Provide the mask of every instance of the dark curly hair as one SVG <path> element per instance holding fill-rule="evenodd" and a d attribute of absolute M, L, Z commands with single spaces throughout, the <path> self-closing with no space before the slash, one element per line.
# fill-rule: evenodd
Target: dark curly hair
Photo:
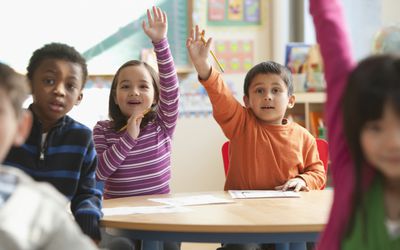
<path fill-rule="evenodd" d="M 10 67 L 0 62 L 0 89 L 4 90 L 6 94 L 10 100 L 13 106 L 16 115 L 19 116 L 22 110 L 22 105 L 28 95 L 29 91 L 29 87 L 27 83 L 26 77 L 22 75 L 17 73 Z"/>
<path fill-rule="evenodd" d="M 148 71 L 152 79 L 152 83 L 154 90 L 154 98 L 157 104 L 152 104 L 151 111 L 146 114 L 142 120 L 140 127 L 142 128 L 155 119 L 156 115 L 156 109 L 158 108 L 159 92 L 159 75 L 150 65 L 145 62 L 140 61 L 136 60 L 130 60 L 122 65 L 117 71 L 114 77 L 112 82 L 111 89 L 109 97 L 109 117 L 113 122 L 113 128 L 117 131 L 127 124 L 128 118 L 123 115 L 118 105 L 115 103 L 116 91 L 118 84 L 118 78 L 121 70 L 127 67 L 132 66 L 139 66 L 143 65 Z"/>
<path fill-rule="evenodd" d="M 244 83 L 244 95 L 248 97 L 249 97 L 249 89 L 252 81 L 256 75 L 261 74 L 276 74 L 280 76 L 285 83 L 288 89 L 288 94 L 290 97 L 293 93 L 293 87 L 292 76 L 288 68 L 278 63 L 271 61 L 266 61 L 258 64 L 251 68 L 250 70 L 246 75 Z"/>
<path fill-rule="evenodd" d="M 83 75 L 82 76 L 82 83 L 83 81 L 82 88 L 83 88 L 86 82 L 88 74 L 86 60 L 75 48 L 65 44 L 59 43 L 51 43 L 47 44 L 33 52 L 33 53 L 30 59 L 29 64 L 27 68 L 27 76 L 29 80 L 33 79 L 34 72 L 45 59 L 59 59 L 78 64 L 81 66 Z"/>

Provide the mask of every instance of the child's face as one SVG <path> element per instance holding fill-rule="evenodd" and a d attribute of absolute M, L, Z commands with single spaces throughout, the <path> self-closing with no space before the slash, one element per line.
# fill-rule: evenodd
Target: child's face
<path fill-rule="evenodd" d="M 73 63 L 65 60 L 55 59 L 45 59 L 34 72 L 31 84 L 32 85 L 33 107 L 35 112 L 39 117 L 42 123 L 47 124 L 54 124 L 59 119 L 66 115 L 73 107 L 75 105 L 79 104 L 82 98 L 82 88 L 83 84 L 82 79 L 83 72 L 81 66 L 77 63 Z"/>
<path fill-rule="evenodd" d="M 251 82 L 249 89 L 249 96 L 244 96 L 244 102 L 246 107 L 252 109 L 253 112 L 258 119 L 267 124 L 282 124 L 282 120 L 286 112 L 287 108 L 292 108 L 296 99 L 293 95 L 289 97 L 287 87 L 285 83 L 279 75 L 275 74 L 257 74 Z"/>
<path fill-rule="evenodd" d="M 122 69 L 119 73 L 118 78 L 118 82 L 116 88 L 116 93 L 115 102 L 119 107 L 121 111 L 127 118 L 134 114 L 142 113 L 149 108 L 155 103 L 153 81 L 151 76 L 147 69 L 142 65 L 136 66 L 129 66 Z"/>
<path fill-rule="evenodd" d="M 384 111 L 382 118 L 378 120 L 369 122 L 366 123 L 361 132 L 361 146 L 367 161 L 379 171 L 388 179 L 400 180 L 400 118 L 394 111 L 391 105 L 385 104 Z"/>

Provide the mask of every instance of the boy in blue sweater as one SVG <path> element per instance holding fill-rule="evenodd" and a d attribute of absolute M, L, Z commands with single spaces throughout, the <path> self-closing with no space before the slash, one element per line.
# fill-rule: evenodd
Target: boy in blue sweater
<path fill-rule="evenodd" d="M 27 69 L 27 74 L 32 92 L 33 102 L 28 108 L 33 114 L 33 125 L 29 137 L 22 146 L 12 148 L 5 160 L 5 164 L 16 167 L 24 171 L 38 181 L 44 181 L 50 183 L 70 200 L 72 213 L 83 232 L 93 239 L 97 244 L 100 240 L 99 221 L 101 217 L 101 192 L 96 189 L 95 174 L 97 159 L 92 138 L 92 133 L 90 129 L 66 115 L 74 106 L 79 104 L 82 99 L 82 91 L 88 75 L 86 61 L 74 48 L 64 44 L 56 43 L 51 43 L 35 51 L 30 59 Z"/>

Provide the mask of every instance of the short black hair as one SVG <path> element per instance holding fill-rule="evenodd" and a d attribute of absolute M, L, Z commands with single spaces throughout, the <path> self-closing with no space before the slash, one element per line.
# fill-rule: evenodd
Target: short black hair
<path fill-rule="evenodd" d="M 5 64 L 0 63 L 0 88 L 4 90 L 11 102 L 14 109 L 16 115 L 18 116 L 21 114 L 23 101 L 25 101 L 29 93 L 29 86 L 27 83 L 26 77 L 22 75 L 15 72 L 12 68 Z"/>
<path fill-rule="evenodd" d="M 45 59 L 58 59 L 65 60 L 70 62 L 79 64 L 81 66 L 83 75 L 82 76 L 82 83 L 83 81 L 82 88 L 83 88 L 86 82 L 88 74 L 86 59 L 73 47 L 66 44 L 60 43 L 49 43 L 38 49 L 34 51 L 30 59 L 29 64 L 27 68 L 27 76 L 29 80 L 33 79 L 34 72 Z"/>
<path fill-rule="evenodd" d="M 246 75 L 244 83 L 244 95 L 248 97 L 249 95 L 249 89 L 252 81 L 256 75 L 261 74 L 276 74 L 280 76 L 285 83 L 288 89 L 288 94 L 290 97 L 293 93 L 293 86 L 292 77 L 291 73 L 288 68 L 278 63 L 271 61 L 266 61 L 258 64 L 251 68 L 249 72 Z"/>

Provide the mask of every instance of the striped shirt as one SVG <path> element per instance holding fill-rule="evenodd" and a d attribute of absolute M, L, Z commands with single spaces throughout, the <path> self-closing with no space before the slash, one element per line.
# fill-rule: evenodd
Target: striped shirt
<path fill-rule="evenodd" d="M 96 149 L 99 161 L 96 173 L 97 180 L 104 181 L 104 199 L 151 194 L 160 194 L 169 193 L 170 170 L 171 140 L 176 124 L 178 116 L 178 100 L 179 96 L 178 87 L 178 80 L 169 46 L 167 39 L 165 39 L 154 45 L 157 58 L 160 80 L 160 98 L 158 106 L 156 119 L 142 128 L 137 139 L 133 139 L 126 131 L 118 132 L 113 129 L 111 121 L 100 121 L 94 126 L 93 135 Z"/>
<path fill-rule="evenodd" d="M 71 211 L 83 232 L 93 239 L 100 239 L 99 221 L 101 216 L 101 192 L 96 189 L 95 171 L 97 164 L 97 158 L 93 143 L 91 130 L 82 124 L 77 122 L 68 116 L 65 116 L 59 120 L 53 128 L 49 131 L 44 144 L 42 146 L 42 125 L 30 106 L 34 119 L 32 129 L 28 138 L 22 146 L 12 148 L 5 160 L 5 164 L 11 166 L 19 168 L 32 177 L 37 181 L 41 181 L 48 182 L 71 201 Z"/>

